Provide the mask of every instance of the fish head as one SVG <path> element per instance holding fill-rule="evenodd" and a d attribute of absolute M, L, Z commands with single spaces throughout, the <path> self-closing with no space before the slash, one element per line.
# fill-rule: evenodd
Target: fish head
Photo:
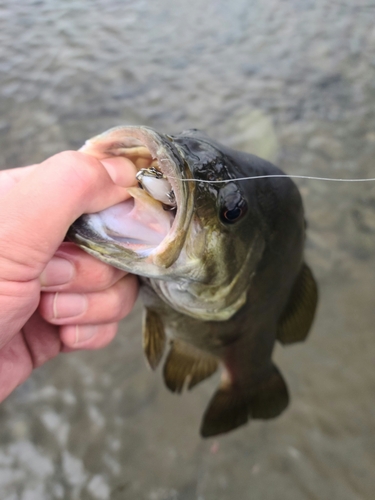
<path fill-rule="evenodd" d="M 187 238 L 184 247 L 186 262 L 194 263 L 196 275 L 199 269 L 198 281 L 207 285 L 207 295 L 220 288 L 222 294 L 229 294 L 229 289 L 236 287 L 236 296 L 239 291 L 239 279 L 245 271 L 247 281 L 246 285 L 240 287 L 242 293 L 249 283 L 248 277 L 255 268 L 255 261 L 258 261 L 263 250 L 264 240 L 261 229 L 261 215 L 259 211 L 253 183 L 235 180 L 255 174 L 247 160 L 236 152 L 217 143 L 199 130 L 192 129 L 171 137 L 178 152 L 188 169 L 191 178 L 195 180 L 195 186 L 193 202 L 194 210 Z"/>
<path fill-rule="evenodd" d="M 138 173 L 128 199 L 99 213 L 83 215 L 71 226 L 68 237 L 100 260 L 124 270 L 156 281 L 154 288 L 165 300 L 183 312 L 202 319 L 225 320 L 232 316 L 246 301 L 246 292 L 263 254 L 267 238 L 263 214 L 259 207 L 259 192 L 255 182 L 235 180 L 242 177 L 264 174 L 266 162 L 255 157 L 237 152 L 218 144 L 203 133 L 194 129 L 175 135 L 165 135 L 146 127 L 125 126 L 114 128 L 86 142 L 81 150 L 100 159 L 122 156 L 132 160 Z M 137 187 L 137 178 L 142 185 Z"/>
<path fill-rule="evenodd" d="M 96 214 L 84 214 L 70 228 L 68 238 L 99 259 L 120 269 L 142 276 L 153 278 L 161 278 L 170 274 L 170 268 L 176 261 L 182 249 L 193 212 L 193 197 L 194 185 L 182 182 L 189 174 L 168 136 L 164 136 L 147 127 L 128 126 L 113 128 L 87 141 L 80 151 L 102 160 L 115 157 L 123 157 L 131 159 L 137 173 L 156 167 L 163 175 L 162 182 L 168 186 L 164 190 L 166 194 L 172 190 L 174 198 L 174 206 L 169 206 L 151 196 L 146 190 L 140 187 L 135 174 L 133 186 L 128 189 L 129 198 Z M 159 179 L 155 179 L 156 190 L 159 185 Z"/>

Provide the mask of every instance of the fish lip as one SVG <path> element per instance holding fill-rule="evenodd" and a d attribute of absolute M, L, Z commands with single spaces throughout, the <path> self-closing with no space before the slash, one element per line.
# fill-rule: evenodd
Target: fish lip
<path fill-rule="evenodd" d="M 157 132 L 152 128 L 141 126 L 118 126 L 88 140 L 79 151 L 92 155 L 100 160 L 110 157 L 121 156 L 121 148 L 125 147 L 125 142 L 138 141 L 147 147 L 153 159 L 158 160 L 159 169 L 167 178 L 171 185 L 176 197 L 177 212 L 171 228 L 162 242 L 153 249 L 149 255 L 143 255 L 122 246 L 114 241 L 109 242 L 91 230 L 89 222 L 90 215 L 83 215 L 69 229 L 68 238 L 94 255 L 111 264 L 131 272 L 150 277 L 156 276 L 160 278 L 160 267 L 169 269 L 178 258 L 184 245 L 193 213 L 192 194 L 194 190 L 194 183 L 183 181 L 192 177 L 190 169 L 175 146 L 172 137 Z M 137 263 L 141 263 L 143 267 L 138 268 Z M 92 240 L 95 235 L 96 239 L 94 245 Z"/>

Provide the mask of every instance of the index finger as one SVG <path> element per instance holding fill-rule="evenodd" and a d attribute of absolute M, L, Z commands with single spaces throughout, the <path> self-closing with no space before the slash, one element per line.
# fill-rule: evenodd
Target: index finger
<path fill-rule="evenodd" d="M 70 225 L 82 214 L 96 212 L 129 198 L 126 187 L 131 184 L 127 176 L 123 177 L 120 164 L 111 166 L 120 170 L 116 181 L 122 185 L 115 184 L 106 169 L 100 161 L 83 153 L 71 151 L 61 153 L 34 167 L 27 176 L 22 178 L 10 192 L 0 198 L 0 252 L 4 265 L 2 266 L 3 278 L 15 280 L 36 279 L 63 240 Z M 15 269 L 19 269 L 20 275 L 14 275 Z"/>

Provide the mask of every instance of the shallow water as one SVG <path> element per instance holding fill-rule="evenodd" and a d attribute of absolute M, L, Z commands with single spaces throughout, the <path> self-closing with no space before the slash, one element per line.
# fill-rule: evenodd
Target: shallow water
<path fill-rule="evenodd" d="M 220 439 L 203 441 L 198 437 L 199 420 L 218 380 L 210 380 L 184 396 L 171 395 L 163 386 L 160 374 L 149 373 L 142 358 L 140 332 L 140 304 L 122 325 L 122 332 L 110 347 L 100 352 L 63 355 L 44 366 L 0 406 L 0 498 L 6 500 L 85 499 L 174 500 L 279 500 L 335 500 L 372 499 L 375 482 L 374 332 L 375 250 L 375 185 L 297 181 L 304 199 L 308 222 L 307 259 L 319 280 L 320 302 L 317 320 L 306 344 L 276 349 L 275 359 L 288 383 L 292 398 L 290 407 L 278 420 L 254 423 Z M 342 177 L 375 177 L 375 4 L 370 1 L 295 0 L 171 1 L 131 1 L 108 0 L 84 1 L 25 0 L 21 3 L 0 1 L 0 165 L 10 167 L 37 162 L 60 150 L 79 147 L 87 138 L 117 124 L 145 124 L 172 134 L 189 127 L 200 128 L 222 142 L 273 160 L 289 173 Z"/>

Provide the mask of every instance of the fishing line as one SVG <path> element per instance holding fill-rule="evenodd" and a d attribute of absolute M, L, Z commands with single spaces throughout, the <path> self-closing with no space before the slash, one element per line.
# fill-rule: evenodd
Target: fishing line
<path fill-rule="evenodd" d="M 167 178 L 178 180 L 182 182 L 196 182 L 212 184 L 219 184 L 232 182 L 237 181 L 254 180 L 258 179 L 273 178 L 281 178 L 285 177 L 295 179 L 303 179 L 319 181 L 334 182 L 375 182 L 375 178 L 351 178 L 347 179 L 343 178 L 336 178 L 322 177 L 302 175 L 292 174 L 269 174 L 267 175 L 252 176 L 246 177 L 236 178 L 220 180 L 186 179 L 182 179 L 177 177 L 169 176 Z"/>

